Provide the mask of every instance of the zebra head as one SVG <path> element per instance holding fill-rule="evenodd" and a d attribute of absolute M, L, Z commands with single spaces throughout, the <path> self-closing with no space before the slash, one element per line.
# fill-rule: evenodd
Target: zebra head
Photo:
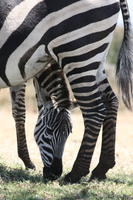
<path fill-rule="evenodd" d="M 68 136 L 72 130 L 72 126 L 70 114 L 69 110 L 63 107 L 56 107 L 53 103 L 49 95 L 45 89 L 39 86 L 38 88 L 38 83 L 36 79 L 35 78 L 34 83 L 36 90 L 36 94 L 39 114 L 37 122 L 34 133 L 34 136 L 40 151 L 42 160 L 44 165 L 43 174 L 44 178 L 46 178 L 52 180 L 56 179 L 56 177 L 60 176 L 62 172 L 62 157 L 66 140 L 67 140 Z"/>
<path fill-rule="evenodd" d="M 62 108 L 58 109 L 56 109 L 53 107 L 50 108 L 46 107 L 42 107 L 40 111 L 40 116 L 37 123 L 34 134 L 35 135 L 35 139 L 37 143 L 40 150 L 41 156 L 44 166 L 44 171 L 43 169 L 44 176 L 45 178 L 52 179 L 56 178 L 56 176 L 60 176 L 62 172 L 62 157 L 66 140 L 67 140 L 68 136 L 72 129 L 71 119 L 70 116 L 70 112 L 66 109 Z"/>

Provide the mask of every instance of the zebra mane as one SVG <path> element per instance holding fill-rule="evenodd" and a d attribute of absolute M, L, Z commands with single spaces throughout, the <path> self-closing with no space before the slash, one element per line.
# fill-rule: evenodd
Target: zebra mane
<path fill-rule="evenodd" d="M 49 94 L 50 97 L 53 104 L 54 108 L 60 108 L 62 107 L 66 109 L 69 109 L 73 103 L 71 103 L 69 90 L 68 89 L 65 77 L 63 72 L 59 65 L 56 63 L 55 63 L 51 65 L 37 78 L 39 83 L 41 83 L 41 87 L 45 88 Z"/>

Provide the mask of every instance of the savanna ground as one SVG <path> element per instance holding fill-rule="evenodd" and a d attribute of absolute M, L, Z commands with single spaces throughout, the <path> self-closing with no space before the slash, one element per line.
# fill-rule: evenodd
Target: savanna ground
<path fill-rule="evenodd" d="M 72 184 L 65 185 L 63 182 L 63 176 L 70 171 L 77 154 L 81 141 L 83 133 L 83 123 L 80 111 L 77 109 L 72 112 L 73 132 L 69 137 L 66 144 L 63 157 L 64 171 L 61 177 L 57 180 L 53 182 L 45 182 L 42 178 L 42 167 L 43 167 L 37 145 L 34 140 L 33 132 L 37 116 L 36 106 L 34 100 L 34 92 L 30 83 L 27 89 L 27 95 L 26 100 L 27 106 L 26 129 L 28 146 L 31 158 L 36 166 L 36 171 L 29 170 L 25 170 L 24 165 L 17 155 L 17 150 L 15 130 L 15 125 L 11 113 L 11 108 L 8 88 L 0 92 L 0 200 L 55 200 L 88 199 L 92 200 L 99 199 L 118 199 L 129 200 L 133 199 L 133 114 L 125 109 L 120 109 L 118 115 L 116 142 L 116 166 L 108 172 L 106 181 L 98 182 L 97 181 L 89 182 L 89 175 L 81 179 L 80 183 L 71 185 Z M 101 135 L 98 140 L 94 155 L 92 161 L 90 171 L 95 167 L 99 159 Z"/>

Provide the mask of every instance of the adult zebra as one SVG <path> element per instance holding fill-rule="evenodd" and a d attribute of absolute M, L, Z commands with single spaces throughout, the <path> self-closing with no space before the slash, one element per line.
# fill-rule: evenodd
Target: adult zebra
<path fill-rule="evenodd" d="M 43 72 L 39 73 L 34 77 L 33 81 L 35 86 L 37 103 L 38 109 L 39 114 L 34 133 L 35 139 L 38 145 L 45 168 L 44 167 L 44 171 L 48 171 L 45 173 L 47 178 L 53 179 L 62 173 L 62 156 L 64 148 L 65 143 L 68 136 L 72 129 L 72 125 L 69 110 L 71 110 L 78 106 L 75 100 L 70 100 L 69 95 L 69 91 L 68 91 L 64 76 L 62 71 L 58 64 L 54 62 L 55 63 L 50 63 L 48 67 Z M 30 158 L 27 146 L 25 131 L 25 97 L 26 82 L 10 88 L 10 92 L 12 103 L 12 113 L 15 120 L 17 137 L 18 153 L 19 157 L 21 158 L 24 163 L 26 168 L 34 169 L 35 167 Z M 55 164 L 58 168 L 53 167 Z"/>
<path fill-rule="evenodd" d="M 118 103 L 117 99 L 110 86 L 104 72 L 104 65 L 109 46 L 117 21 L 120 7 L 118 0 L 69 0 L 65 1 L 59 0 L 53 2 L 52 0 L 40 0 L 10 1 L 5 1 L 0 2 L 1 19 L 0 44 L 0 58 L 1 62 L 0 73 L 0 87 L 2 88 L 19 84 L 35 75 L 45 67 L 47 63 L 53 59 L 59 64 L 67 76 L 75 97 L 82 112 L 84 120 L 85 131 L 82 143 L 78 155 L 71 172 L 65 177 L 65 181 L 76 182 L 89 173 L 89 167 L 101 125 L 103 124 L 103 136 L 101 153 L 99 163 L 92 173 L 91 179 L 95 178 L 102 179 L 106 177 L 106 172 L 115 165 L 114 153 L 115 149 L 115 136 L 116 118 Z M 131 64 L 130 25 L 127 4 L 126 0 L 120 0 L 120 4 L 123 12 L 125 28 L 125 32 L 123 44 L 119 57 L 118 68 L 118 72 L 124 71 L 124 73 L 117 74 L 120 83 L 123 83 L 123 74 L 126 73 L 126 90 L 122 89 L 124 100 L 128 107 L 130 107 L 130 101 L 129 97 L 132 81 L 130 78 L 132 69 L 126 65 Z"/>

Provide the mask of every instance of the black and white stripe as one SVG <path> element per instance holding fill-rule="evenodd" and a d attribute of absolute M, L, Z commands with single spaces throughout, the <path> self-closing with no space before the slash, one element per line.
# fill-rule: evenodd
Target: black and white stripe
<path fill-rule="evenodd" d="M 91 31 L 93 33 L 100 29 L 105 29 L 106 17 L 111 17 L 110 21 L 114 26 L 113 19 L 118 13 L 118 9 L 113 9 L 117 3 L 117 1 L 109 2 L 104 1 L 102 2 L 100 1 L 92 3 L 93 2 L 85 0 L 83 1 L 69 1 L 66 3 L 61 3 L 61 0 L 59 0 L 57 5 L 55 6 L 52 1 L 46 2 L 48 1 L 33 0 L 32 2 L 29 0 L 18 2 L 18 5 L 14 6 L 14 3 L 11 2 L 9 8 L 11 10 L 6 13 L 7 15 L 5 20 L 1 25 L 1 33 L 0 31 L 1 45 L 0 57 L 1 63 L 1 79 L 0 83 L 1 87 L 11 86 L 19 83 L 33 76 L 45 66 L 45 61 L 48 62 L 48 58 L 46 57 L 50 54 L 57 62 L 59 56 L 59 62 L 61 67 L 62 58 L 65 58 L 62 54 L 63 52 L 66 53 L 64 46 L 62 48 L 61 52 L 58 49 L 59 46 L 67 44 L 73 42 L 69 46 L 68 53 L 73 53 L 70 47 L 72 46 L 82 52 L 79 48 L 83 47 L 81 40 L 86 40 L 90 35 Z M 106 12 L 110 14 L 104 16 L 99 14 L 106 11 Z M 14 73 L 15 79 L 11 77 L 12 70 Z M 110 5 L 112 7 L 111 11 L 107 12 L 107 9 L 110 9 Z M 95 23 L 95 31 L 91 28 Z M 4 7 L 8 6 L 8 2 L 6 2 Z M 4 12 L 4 8 L 0 13 Z M 80 39 L 77 43 L 76 39 Z M 108 23 L 110 28 L 111 23 Z M 76 43 L 78 46 L 74 47 Z M 78 56 L 77 52 L 75 56 Z M 64 56 L 67 57 L 67 54 Z M 3 7 L 3 3 L 1 3 Z M 61 55 L 57 55 L 61 53 Z M 87 20 L 80 20 L 85 19 Z"/>
<path fill-rule="evenodd" d="M 38 74 L 34 79 L 34 83 L 36 92 L 36 96 L 38 109 L 38 118 L 35 129 L 34 133 L 35 139 L 40 150 L 41 155 L 45 168 L 53 165 L 53 160 L 58 159 L 62 166 L 62 156 L 64 148 L 65 143 L 68 136 L 72 129 L 72 127 L 69 109 L 73 109 L 77 106 L 76 102 L 70 101 L 69 94 L 63 73 L 61 69 L 57 63 L 53 63 L 48 66 L 46 70 Z M 36 168 L 30 159 L 26 142 L 25 131 L 25 93 L 26 81 L 20 85 L 16 86 L 10 88 L 10 92 L 12 101 L 12 106 L 13 116 L 15 120 L 16 126 L 17 137 L 18 153 L 19 157 L 23 160 L 24 163 L 27 168 Z"/>
<path fill-rule="evenodd" d="M 132 62 L 132 55 L 126 52 L 132 52 L 131 38 L 129 36 L 131 32 L 127 4 L 126 0 L 96 0 L 70 0 L 64 1 L 60 0 L 56 1 L 48 0 L 41 1 L 37 0 L 26 0 L 19 2 L 16 7 L 12 2 L 8 11 L 1 10 L 5 13 L 1 26 L 1 30 L 7 31 L 0 31 L 0 37 L 5 39 L 0 39 L 1 47 L 0 56 L 1 62 L 0 73 L 1 77 L 0 82 L 0 88 L 4 87 L 16 85 L 34 76 L 41 70 L 46 67 L 49 62 L 55 60 L 63 70 L 68 79 L 75 97 L 82 112 L 84 120 L 85 131 L 82 143 L 78 155 L 71 172 L 65 178 L 66 181 L 75 182 L 88 173 L 91 160 L 101 125 L 103 125 L 103 137 L 101 153 L 99 164 L 92 173 L 92 178 L 102 179 L 106 177 L 106 172 L 115 165 L 114 153 L 116 117 L 118 102 L 109 84 L 104 71 L 104 65 L 111 40 L 117 22 L 120 5 L 122 10 L 127 9 L 123 13 L 125 32 L 123 44 L 119 56 L 119 61 L 117 65 L 117 70 L 118 82 L 123 83 L 125 80 L 128 88 L 122 90 L 125 103 L 129 108 L 130 102 L 129 94 L 132 88 L 132 80 L 130 79 L 132 70 L 131 64 Z M 122 75 L 126 72 L 126 76 Z M 3 3 L 0 3 L 1 8 Z M 10 3 L 6 2 L 5 5 Z M 19 15 L 21 17 L 15 17 Z"/>
<path fill-rule="evenodd" d="M 43 162 L 44 163 L 46 167 L 50 167 L 53 161 L 54 157 L 59 158 L 57 159 L 62 159 L 63 152 L 65 143 L 68 136 L 72 129 L 72 127 L 69 110 L 71 106 L 71 102 L 69 97 L 69 93 L 67 87 L 63 73 L 61 69 L 56 62 L 52 64 L 49 71 L 49 68 L 42 73 L 37 75 L 34 79 L 34 83 L 36 91 L 36 95 L 38 107 L 39 114 L 36 126 L 34 133 L 35 139 L 39 147 Z"/>

